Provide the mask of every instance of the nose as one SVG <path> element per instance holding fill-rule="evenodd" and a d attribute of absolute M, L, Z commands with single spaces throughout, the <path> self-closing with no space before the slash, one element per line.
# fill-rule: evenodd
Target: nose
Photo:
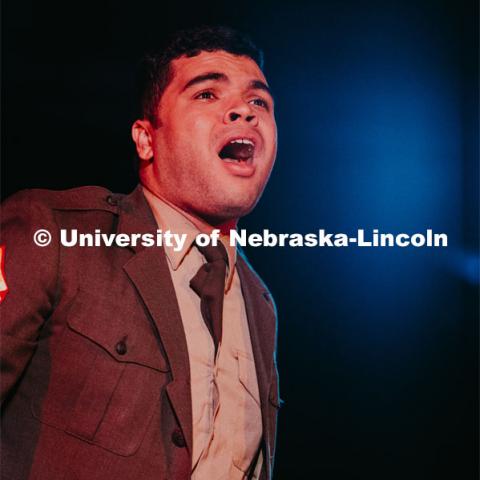
<path fill-rule="evenodd" d="M 229 124 L 235 122 L 246 122 L 255 127 L 258 123 L 258 118 L 253 109 L 251 105 L 243 100 L 240 100 L 234 104 L 225 112 L 224 119 L 224 123 Z"/>

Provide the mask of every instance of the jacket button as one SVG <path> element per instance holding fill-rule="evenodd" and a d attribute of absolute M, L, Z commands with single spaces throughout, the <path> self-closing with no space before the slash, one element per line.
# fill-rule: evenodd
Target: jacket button
<path fill-rule="evenodd" d="M 125 342 L 125 341 L 122 340 L 116 344 L 115 349 L 118 355 L 125 355 L 127 352 L 127 346 Z"/>
<path fill-rule="evenodd" d="M 114 195 L 108 195 L 106 198 L 107 203 L 112 206 L 117 206 L 117 200 L 112 196 Z"/>
<path fill-rule="evenodd" d="M 171 437 L 172 441 L 176 446 L 181 448 L 186 446 L 186 444 L 185 439 L 182 433 L 179 429 L 175 429 L 172 433 Z"/>

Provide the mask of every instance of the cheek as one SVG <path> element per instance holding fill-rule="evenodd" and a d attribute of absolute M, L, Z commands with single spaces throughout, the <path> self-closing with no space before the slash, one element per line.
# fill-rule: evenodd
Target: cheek
<path fill-rule="evenodd" d="M 206 105 L 200 111 L 198 107 L 186 111 L 182 118 L 179 118 L 179 122 L 182 122 L 183 126 L 194 132 L 201 132 L 211 128 L 218 122 L 219 116 L 217 110 L 210 105 L 208 109 Z"/>
<path fill-rule="evenodd" d="M 276 142 L 277 136 L 277 130 L 275 118 L 273 115 L 268 114 L 262 119 L 263 133 L 269 147 L 269 149 L 273 148 L 275 149 Z"/>
<path fill-rule="evenodd" d="M 265 151 L 268 162 L 269 165 L 273 164 L 275 160 L 277 151 L 277 141 L 276 132 L 275 130 L 268 132 L 268 136 L 264 137 L 266 138 L 266 149 Z"/>
<path fill-rule="evenodd" d="M 188 154 L 188 152 L 196 152 L 205 154 L 210 151 L 211 145 L 211 136 L 212 128 L 209 122 L 204 119 L 194 118 L 185 118 L 183 123 L 181 129 L 176 132 L 177 144 L 175 147 L 179 154 Z"/>

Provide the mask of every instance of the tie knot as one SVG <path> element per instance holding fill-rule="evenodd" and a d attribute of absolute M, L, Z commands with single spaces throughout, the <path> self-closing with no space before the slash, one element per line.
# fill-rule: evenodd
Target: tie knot
<path fill-rule="evenodd" d="M 219 242 L 217 246 L 208 245 L 206 246 L 202 246 L 196 245 L 199 251 L 203 254 L 205 258 L 209 263 L 217 261 L 222 260 L 228 265 L 228 257 L 227 252 L 222 242 Z"/>

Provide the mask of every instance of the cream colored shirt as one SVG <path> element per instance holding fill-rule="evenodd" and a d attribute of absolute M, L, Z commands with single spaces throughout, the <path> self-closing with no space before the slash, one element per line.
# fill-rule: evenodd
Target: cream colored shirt
<path fill-rule="evenodd" d="M 155 195 L 144 187 L 144 193 L 160 229 L 188 235 L 183 251 L 175 251 L 174 247 L 164 247 L 181 315 L 187 342 L 190 367 L 193 429 L 192 480 L 230 480 L 245 479 L 249 468 L 258 450 L 262 436 L 262 423 L 258 385 L 245 308 L 240 282 L 235 266 L 236 260 L 236 248 L 230 246 L 227 238 L 220 238 L 227 250 L 229 260 L 226 277 L 223 316 L 222 338 L 216 356 L 213 341 L 201 313 L 199 296 L 190 288 L 189 283 L 206 260 L 193 243 L 198 233 L 210 233 L 211 227 L 194 220 L 186 214 Z M 261 455 L 252 478 L 258 478 L 262 461 Z"/>

